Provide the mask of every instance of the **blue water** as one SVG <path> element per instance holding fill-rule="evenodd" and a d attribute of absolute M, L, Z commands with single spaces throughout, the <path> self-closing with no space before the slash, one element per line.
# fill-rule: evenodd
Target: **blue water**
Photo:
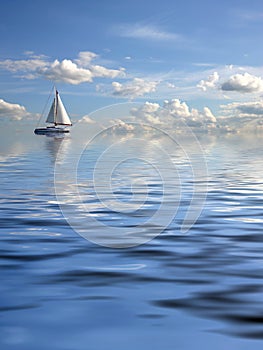
<path fill-rule="evenodd" d="M 135 205 L 136 210 L 118 211 L 106 207 L 112 200 L 105 191 L 102 166 L 96 189 L 94 185 L 93 170 L 98 158 L 110 144 L 98 142 L 86 148 L 78 165 L 78 186 L 89 214 L 95 221 L 87 228 L 93 241 L 85 239 L 72 228 L 63 215 L 63 197 L 75 218 L 75 223 L 85 219 L 70 188 L 69 179 L 63 177 L 65 192 L 56 197 L 54 186 L 54 168 L 57 172 L 74 158 L 76 140 L 73 133 L 67 140 L 33 135 L 25 130 L 11 139 L 3 148 L 1 174 L 1 265 L 0 349 L 87 349 L 91 350 L 110 349 L 261 349 L 263 337 L 263 238 L 262 234 L 263 210 L 263 146 L 261 135 L 200 136 L 207 167 L 207 177 L 202 173 L 195 176 L 194 181 L 202 183 L 202 192 L 207 187 L 206 200 L 198 220 L 188 232 L 183 233 L 180 229 L 190 203 L 193 181 L 191 163 L 183 151 L 174 149 L 171 153 L 178 175 L 166 169 L 168 197 L 177 202 L 177 213 L 161 234 L 150 236 L 155 228 L 148 224 L 143 227 L 148 242 L 130 247 L 108 247 L 94 243 L 101 232 L 101 222 L 105 225 L 108 234 L 114 236 L 114 230 L 142 225 L 160 208 L 165 185 L 158 171 L 160 160 L 155 153 L 145 149 L 149 163 L 136 159 L 137 142 L 129 145 L 130 159 L 112 172 L 112 190 L 118 202 Z M 117 163 L 122 152 L 114 152 L 114 158 L 108 156 L 107 161 Z M 104 202 L 98 199 L 96 190 L 100 192 Z"/>

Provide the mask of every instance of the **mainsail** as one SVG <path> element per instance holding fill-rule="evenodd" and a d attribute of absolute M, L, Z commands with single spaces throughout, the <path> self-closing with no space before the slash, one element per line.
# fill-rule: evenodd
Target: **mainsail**
<path fill-rule="evenodd" d="M 71 121 L 65 108 L 59 95 L 58 91 L 56 91 L 55 97 L 51 106 L 48 116 L 46 120 L 46 123 L 52 123 L 56 125 L 72 125 Z"/>

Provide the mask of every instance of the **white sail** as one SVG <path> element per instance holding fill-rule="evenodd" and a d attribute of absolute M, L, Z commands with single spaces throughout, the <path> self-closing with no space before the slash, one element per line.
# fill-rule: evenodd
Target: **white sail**
<path fill-rule="evenodd" d="M 71 121 L 66 110 L 58 93 L 56 94 L 57 100 L 57 104 L 55 114 L 55 124 L 64 125 L 72 125 Z"/>
<path fill-rule="evenodd" d="M 71 121 L 65 108 L 59 95 L 57 91 L 56 90 L 56 95 L 54 99 L 47 118 L 46 121 L 46 123 L 52 123 L 56 125 L 72 125 Z"/>
<path fill-rule="evenodd" d="M 46 120 L 46 123 L 55 123 L 55 111 L 56 99 L 54 98 L 53 102 L 50 109 L 48 116 Z"/>

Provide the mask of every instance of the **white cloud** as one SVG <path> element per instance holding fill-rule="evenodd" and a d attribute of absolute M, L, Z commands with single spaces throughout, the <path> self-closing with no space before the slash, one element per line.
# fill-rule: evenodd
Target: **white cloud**
<path fill-rule="evenodd" d="M 133 124 L 127 123 L 124 121 L 120 119 L 116 119 L 109 122 L 113 125 L 112 126 L 109 130 L 111 133 L 116 134 L 122 134 L 133 133 L 134 129 L 135 131 L 135 127 Z"/>
<path fill-rule="evenodd" d="M 208 123 L 216 123 L 217 121 L 217 119 L 216 118 L 208 107 L 204 107 L 203 112 L 203 116 L 207 124 Z"/>
<path fill-rule="evenodd" d="M 191 108 L 187 103 L 177 99 L 172 99 L 168 100 L 164 100 L 162 104 L 150 102 L 148 101 L 130 109 L 130 115 L 120 119 L 98 121 L 92 120 L 87 116 L 82 119 L 85 122 L 99 126 L 102 130 L 111 126 L 109 133 L 124 135 L 128 135 L 140 133 L 140 125 L 143 125 L 144 131 L 146 125 L 150 125 L 149 132 L 151 132 L 156 128 L 167 132 L 168 134 L 189 132 L 188 126 L 193 132 L 225 133 L 251 132 L 263 130 L 263 101 L 254 102 L 237 102 L 221 105 L 220 116 L 215 116 L 211 109 L 206 106 L 201 109 Z"/>
<path fill-rule="evenodd" d="M 216 72 L 214 72 L 214 73 L 208 76 L 207 80 L 201 80 L 197 86 L 199 88 L 203 90 L 203 91 L 207 91 L 208 88 L 214 88 L 219 79 L 219 74 Z"/>
<path fill-rule="evenodd" d="M 155 26 L 149 25 L 145 25 L 137 23 L 138 24 L 129 24 L 119 27 L 117 32 L 120 36 L 128 38 L 129 38 L 158 41 L 178 41 L 182 39 L 181 35 L 163 30 Z"/>
<path fill-rule="evenodd" d="M 26 108 L 24 106 L 17 104 L 7 102 L 2 99 L 0 99 L 0 117 L 4 118 L 6 117 L 10 119 L 19 120 L 23 119 L 23 118 L 31 116 L 31 113 L 27 112 Z"/>
<path fill-rule="evenodd" d="M 158 103 L 153 103 L 146 101 L 142 106 L 140 110 L 145 114 L 151 113 L 150 114 L 154 113 L 159 110 L 160 106 Z"/>
<path fill-rule="evenodd" d="M 236 102 L 230 103 L 226 105 L 222 105 L 220 106 L 224 113 L 228 115 L 233 116 L 233 115 L 241 117 L 241 118 L 246 117 L 251 117 L 255 118 L 259 117 L 263 117 L 263 101 L 260 101 L 256 102 Z"/>
<path fill-rule="evenodd" d="M 180 117 L 185 118 L 190 116 L 191 114 L 189 108 L 185 102 L 182 102 L 178 99 L 172 99 L 170 100 L 165 100 L 163 104 L 163 108 L 168 111 L 171 116 L 176 117 Z"/>
<path fill-rule="evenodd" d="M 88 69 L 80 68 L 74 63 L 70 60 L 65 59 L 61 62 L 56 60 L 49 66 L 43 68 L 39 70 L 39 74 L 43 76 L 47 79 L 53 81 L 60 81 L 75 85 L 86 82 L 93 82 L 93 76 L 92 72 Z"/>
<path fill-rule="evenodd" d="M 105 68 L 105 67 L 98 65 L 92 65 L 90 69 L 94 77 L 112 78 L 111 79 L 118 77 L 125 77 L 125 70 L 124 68 L 120 68 L 119 70 Z"/>
<path fill-rule="evenodd" d="M 79 122 L 83 122 L 89 124 L 94 124 L 95 122 L 95 120 L 94 120 L 87 115 L 86 115 L 82 117 L 80 121 L 79 119 Z"/>
<path fill-rule="evenodd" d="M 48 64 L 46 60 L 37 58 L 36 59 L 18 60 L 12 60 L 8 59 L 6 60 L 0 61 L 0 68 L 4 69 L 11 72 L 20 72 L 18 71 L 27 72 L 34 72 L 41 68 L 45 67 Z"/>
<path fill-rule="evenodd" d="M 48 61 L 46 57 L 38 56 L 34 55 L 28 59 L 26 60 L 6 60 L 0 61 L 0 68 L 13 72 L 27 74 L 21 76 L 28 79 L 34 79 L 39 77 L 43 77 L 46 79 L 58 82 L 63 82 L 75 85 L 83 83 L 89 83 L 93 81 L 93 79 L 98 77 L 103 78 L 108 78 L 112 79 L 117 77 L 121 77 L 125 76 L 124 70 L 123 68 L 117 69 L 111 69 L 98 65 L 91 64 L 93 60 L 98 56 L 94 53 L 88 51 L 86 52 L 80 52 L 77 59 L 73 61 L 69 59 L 65 59 L 61 61 L 57 59 L 52 62 Z"/>
<path fill-rule="evenodd" d="M 229 130 L 233 130 L 236 132 L 246 132 L 263 131 L 263 101 L 253 101 L 251 102 L 235 102 L 220 106 L 223 116 L 218 119 L 221 126 L 225 126 Z"/>
<path fill-rule="evenodd" d="M 169 100 L 165 100 L 162 106 L 157 103 L 152 103 L 148 102 L 144 103 L 141 107 L 131 109 L 131 114 L 136 117 L 142 122 L 147 122 L 153 125 L 158 125 L 164 129 L 176 130 L 178 128 L 182 128 L 186 124 L 191 127 L 205 130 L 209 129 L 214 128 L 217 122 L 216 118 L 208 107 L 205 107 L 201 112 L 196 109 L 190 109 L 188 105 L 184 102 L 182 102 L 178 99 L 173 99 Z"/>
<path fill-rule="evenodd" d="M 88 51 L 81 51 L 80 53 L 79 51 L 78 57 L 79 58 L 75 59 L 75 63 L 76 62 L 78 66 L 85 67 L 89 67 L 91 63 L 91 61 L 95 59 L 98 55 L 92 52 Z"/>
<path fill-rule="evenodd" d="M 160 107 L 161 106 L 157 103 L 152 103 L 147 101 L 139 108 L 132 108 L 131 110 L 131 114 L 136 117 L 144 119 L 151 124 L 161 124 L 159 113 Z"/>
<path fill-rule="evenodd" d="M 221 89 L 224 91 L 234 91 L 238 92 L 247 93 L 259 92 L 263 90 L 263 82 L 261 78 L 250 74 L 249 73 L 246 73 L 242 74 L 237 74 L 233 75 L 226 81 L 222 84 Z"/>
<path fill-rule="evenodd" d="M 158 82 L 154 81 L 147 81 L 143 79 L 139 78 L 134 78 L 132 81 L 122 84 L 118 82 L 114 82 L 112 83 L 113 91 L 113 95 L 118 96 L 133 98 L 139 97 L 151 92 L 155 91 L 158 84 Z"/>
<path fill-rule="evenodd" d="M 213 99 L 213 101 L 220 100 L 227 98 L 233 98 L 233 97 L 241 99 L 243 94 L 239 96 L 233 94 L 226 91 L 221 90 L 221 84 L 229 80 L 231 76 L 238 74 L 243 74 L 247 72 L 252 75 L 258 77 L 263 77 L 263 66 L 253 67 L 249 66 L 219 65 L 218 66 L 214 65 L 213 67 L 208 69 L 206 67 L 199 66 L 195 69 L 187 71 L 179 70 L 171 70 L 167 72 L 161 72 L 153 74 L 147 78 L 150 80 L 155 80 L 159 81 L 158 90 L 154 97 L 159 99 L 163 99 L 167 98 L 171 99 L 175 97 L 185 100 L 195 99 L 198 97 L 204 98 L 204 94 L 202 90 L 206 89 L 205 98 Z M 172 86 L 168 83 L 174 84 Z M 218 75 L 218 81 L 217 78 L 217 73 Z M 203 83 L 201 84 L 202 79 Z"/>

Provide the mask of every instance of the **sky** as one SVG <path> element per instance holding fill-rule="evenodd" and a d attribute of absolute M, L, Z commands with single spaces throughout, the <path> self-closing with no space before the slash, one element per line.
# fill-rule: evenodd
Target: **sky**
<path fill-rule="evenodd" d="M 169 123 L 178 118 L 188 119 L 191 125 L 205 125 L 211 129 L 219 123 L 227 128 L 227 124 L 243 126 L 248 123 L 260 125 L 263 114 L 263 48 L 262 44 L 263 22 L 263 0 L 223 0 L 219 1 L 207 0 L 158 0 L 154 1 L 96 0 L 51 0 L 1 0 L 0 29 L 1 39 L 0 62 L 0 119 L 2 123 L 13 123 L 25 120 L 37 120 L 42 111 L 53 84 L 55 83 L 73 120 L 79 120 L 96 110 L 112 104 L 134 101 L 142 103 L 142 107 L 133 111 L 133 115 L 155 125 L 159 125 L 164 118 L 163 109 L 167 110 L 168 118 L 164 121 Z"/>

